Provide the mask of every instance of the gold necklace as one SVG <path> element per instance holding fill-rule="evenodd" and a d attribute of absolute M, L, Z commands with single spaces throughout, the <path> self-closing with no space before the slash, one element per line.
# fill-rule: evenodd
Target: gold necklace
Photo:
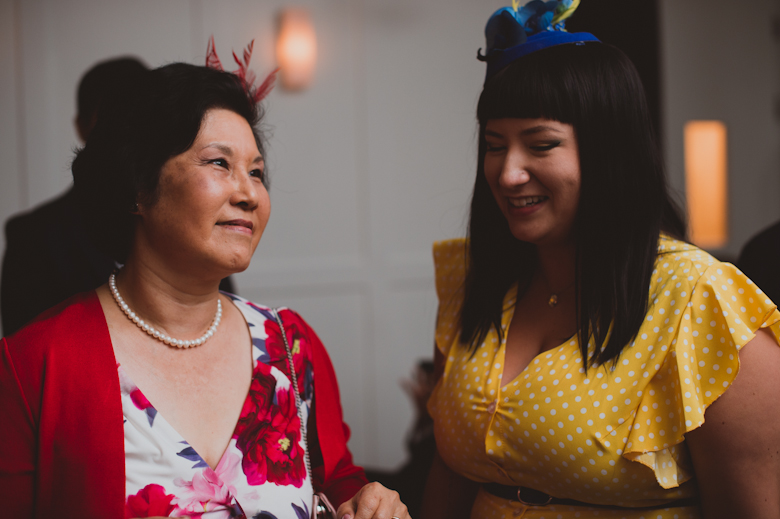
<path fill-rule="evenodd" d="M 574 281 L 564 288 L 558 292 L 554 292 L 550 291 L 549 283 L 545 279 L 540 277 L 543 281 L 547 287 L 547 288 L 550 293 L 547 303 L 550 308 L 554 308 L 558 305 L 559 301 L 559 294 L 562 294 L 569 290 L 574 284 Z"/>

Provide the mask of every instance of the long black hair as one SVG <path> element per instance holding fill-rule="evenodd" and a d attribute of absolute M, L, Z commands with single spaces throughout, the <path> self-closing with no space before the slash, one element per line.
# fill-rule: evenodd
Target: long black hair
<path fill-rule="evenodd" d="M 131 212 L 135 203 L 153 204 L 156 200 L 160 171 L 167 160 L 189 149 L 196 139 L 207 111 L 214 108 L 231 110 L 245 119 L 251 128 L 259 151 L 263 153 L 263 143 L 258 125 L 262 115 L 261 109 L 253 100 L 238 77 L 230 73 L 183 63 L 173 63 L 148 72 L 132 85 L 132 91 L 125 91 L 121 98 L 112 98 L 101 105 L 97 117 L 97 122 L 84 148 L 78 151 L 72 166 L 75 193 L 94 243 L 115 260 L 123 263 L 130 251 L 137 216 Z"/>
<path fill-rule="evenodd" d="M 478 103 L 479 140 L 477 173 L 471 205 L 465 297 L 460 316 L 462 344 L 474 351 L 493 326 L 501 338 L 502 298 L 514 283 L 518 283 L 518 300 L 537 269 L 536 246 L 515 239 L 492 194 L 483 172 L 486 147 L 484 133 L 487 120 L 499 118 L 545 118 L 573 125 L 578 143 L 582 187 L 574 227 L 576 246 L 575 278 L 578 338 L 585 367 L 616 359 L 637 333 L 646 315 L 650 283 L 661 231 L 681 240 L 685 238 L 685 225 L 680 212 L 668 192 L 662 164 L 651 125 L 642 84 L 632 63 L 619 49 L 600 43 L 558 45 L 526 55 L 496 74 L 485 85 Z M 591 338 L 595 349 L 588 355 Z"/>

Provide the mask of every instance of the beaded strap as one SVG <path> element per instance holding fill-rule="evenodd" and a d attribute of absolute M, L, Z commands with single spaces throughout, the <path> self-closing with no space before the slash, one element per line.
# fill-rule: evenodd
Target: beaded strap
<path fill-rule="evenodd" d="M 297 412 L 301 426 L 301 431 L 306 447 L 304 451 L 305 462 L 308 476 L 312 477 L 306 428 L 304 427 L 301 406 L 301 398 L 298 390 L 297 375 L 294 368 L 293 355 L 286 336 L 286 332 L 282 321 L 276 309 L 272 309 L 273 315 L 280 328 L 282 337 L 286 350 L 288 365 L 290 371 L 295 398 Z"/>

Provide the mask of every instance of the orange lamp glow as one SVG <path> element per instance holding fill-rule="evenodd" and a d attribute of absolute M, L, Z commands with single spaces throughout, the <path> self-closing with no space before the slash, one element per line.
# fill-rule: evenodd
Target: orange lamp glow
<path fill-rule="evenodd" d="M 287 90 L 302 90 L 308 87 L 313 79 L 317 55 L 316 35 L 308 11 L 300 8 L 289 8 L 281 11 L 279 18 L 276 52 L 277 61 L 280 68 L 280 77 L 282 87 Z"/>
<path fill-rule="evenodd" d="M 684 128 L 686 194 L 691 238 L 694 243 L 703 248 L 719 248 L 725 245 L 728 239 L 727 216 L 728 218 L 727 195 L 727 131 L 724 123 L 720 121 L 689 121 Z"/>

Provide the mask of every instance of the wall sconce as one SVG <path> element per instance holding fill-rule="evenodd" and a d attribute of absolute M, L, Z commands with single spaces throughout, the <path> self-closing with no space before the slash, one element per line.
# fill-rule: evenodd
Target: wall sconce
<path fill-rule="evenodd" d="M 689 121 L 684 128 L 684 141 L 686 192 L 691 240 L 702 248 L 721 248 L 728 242 L 727 215 L 727 134 L 725 124 L 720 121 Z"/>
<path fill-rule="evenodd" d="M 276 56 L 280 72 L 281 85 L 284 89 L 294 91 L 303 90 L 312 83 L 317 54 L 316 35 L 308 11 L 301 8 L 288 8 L 281 11 L 278 18 L 278 29 L 276 45 Z"/>

